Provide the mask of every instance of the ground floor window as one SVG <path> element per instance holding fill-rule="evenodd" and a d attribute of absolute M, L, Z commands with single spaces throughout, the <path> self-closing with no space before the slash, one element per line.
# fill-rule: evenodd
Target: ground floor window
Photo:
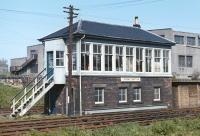
<path fill-rule="evenodd" d="M 95 88 L 95 104 L 103 104 L 104 102 L 104 89 L 102 88 Z"/>
<path fill-rule="evenodd" d="M 160 88 L 156 87 L 155 89 L 154 87 L 154 101 L 160 101 Z"/>
<path fill-rule="evenodd" d="M 134 88 L 134 100 L 132 101 L 137 102 L 141 102 L 141 88 Z"/>
<path fill-rule="evenodd" d="M 119 91 L 119 103 L 127 102 L 127 88 L 120 88 Z"/>

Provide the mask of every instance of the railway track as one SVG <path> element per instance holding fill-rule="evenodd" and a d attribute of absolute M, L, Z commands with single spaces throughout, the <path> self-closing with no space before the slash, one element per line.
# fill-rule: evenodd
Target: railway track
<path fill-rule="evenodd" d="M 111 125 L 127 122 L 138 122 L 143 125 L 147 125 L 155 121 L 157 121 L 179 117 L 195 117 L 200 115 L 200 108 L 195 108 L 191 109 L 181 109 L 180 110 L 176 109 L 154 110 L 150 111 L 126 112 L 114 113 L 100 114 L 90 115 L 79 117 L 62 117 L 56 118 L 40 119 L 28 120 L 20 121 L 16 121 L 0 122 L 0 135 L 3 136 L 19 135 L 34 129 L 36 130 L 43 131 L 49 131 L 57 128 L 64 127 L 75 126 L 86 129 L 93 129 L 105 127 Z"/>
<path fill-rule="evenodd" d="M 11 114 L 11 112 L 12 112 L 10 108 L 0 108 L 0 116 L 3 116 Z M 39 113 L 43 112 L 43 106 L 38 106 L 33 108 L 30 110 L 31 111 L 27 113 L 29 114 L 30 113 Z"/>

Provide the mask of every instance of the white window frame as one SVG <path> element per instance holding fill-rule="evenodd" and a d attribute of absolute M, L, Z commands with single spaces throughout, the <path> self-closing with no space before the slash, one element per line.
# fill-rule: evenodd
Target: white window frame
<path fill-rule="evenodd" d="M 135 49 L 135 60 L 136 60 L 135 67 L 136 70 L 135 70 L 137 73 L 141 73 L 144 72 L 144 69 L 145 69 L 145 63 L 144 63 L 144 52 L 145 52 L 145 48 L 142 48 L 142 47 L 136 47 L 136 49 Z M 139 62 L 142 62 L 141 66 L 142 66 L 142 71 L 137 71 L 137 62 L 139 61 Z M 139 59 L 137 60 L 137 49 L 139 49 Z M 142 50 L 140 51 L 141 48 Z M 140 56 L 142 57 L 141 59 Z M 141 54 L 141 55 L 140 55 Z"/>
<path fill-rule="evenodd" d="M 120 88 L 119 91 L 119 103 L 127 103 L 127 88 Z M 125 95 L 125 100 L 122 100 L 123 97 L 121 96 Z M 123 93 L 123 91 L 124 91 L 124 92 Z M 124 93 L 125 93 L 125 94 L 124 95 Z"/>
<path fill-rule="evenodd" d="M 160 100 L 160 95 L 161 91 L 160 93 L 160 87 L 155 87 L 154 90 L 154 96 L 153 94 L 154 98 L 153 101 L 160 101 L 161 99 Z M 158 94 L 159 98 L 155 98 L 156 92 L 157 90 L 158 92 L 159 96 Z"/>
<path fill-rule="evenodd" d="M 72 71 L 76 71 L 78 69 L 77 66 L 78 61 L 77 57 L 78 59 L 77 54 L 77 44 L 73 43 L 75 44 L 72 44 L 73 48 L 72 46 Z M 76 68 L 74 70 L 74 66 L 73 68 L 74 64 L 73 62 L 74 60 L 73 56 L 75 56 L 75 66 Z M 75 47 L 75 51 L 73 50 Z"/>
<path fill-rule="evenodd" d="M 95 104 L 104 104 L 104 88 L 95 88 L 95 95 L 96 95 L 96 91 L 98 91 L 98 95 L 97 93 L 98 97 L 97 95 L 98 98 L 98 101 L 95 101 Z M 101 90 L 102 92 L 101 91 L 102 94 L 102 101 L 99 101 L 99 96 Z M 96 97 L 96 96 L 95 96 L 95 97 Z"/>
<path fill-rule="evenodd" d="M 91 48 L 90 50 L 91 46 L 91 43 L 83 43 L 80 48 L 80 63 L 81 61 L 80 67 L 81 71 L 90 71 L 91 66 L 91 62 L 90 55 L 91 57 L 90 53 L 91 54 L 90 52 Z M 83 69 L 85 70 L 82 70 L 82 66 L 81 68 L 82 65 L 82 63 L 81 60 L 82 54 L 87 54 L 89 57 L 89 65 L 88 70 Z M 87 51 L 86 45 L 89 45 L 89 51 Z M 83 48 L 85 49 L 82 53 L 82 46 L 86 46 Z M 93 65 L 93 64 L 92 63 L 92 65 Z"/>
<path fill-rule="evenodd" d="M 154 65 L 153 63 L 154 67 L 154 72 L 157 73 L 161 72 L 161 67 L 162 69 L 161 64 L 161 60 L 162 58 L 161 57 L 162 53 L 161 55 L 162 50 L 160 49 L 154 49 Z M 158 63 L 160 68 L 160 71 L 156 71 L 156 63 Z M 157 51 L 157 55 L 159 51 L 159 55 L 157 56 L 156 57 L 156 52 L 155 54 L 156 50 Z M 159 59 L 159 62 L 156 62 L 156 59 Z"/>
<path fill-rule="evenodd" d="M 93 46 L 93 52 L 92 50 L 93 58 L 93 65 L 92 63 L 93 67 L 93 71 L 102 71 L 102 62 L 101 64 L 102 60 L 102 44 L 98 44 L 94 43 Z M 94 70 L 94 55 L 100 55 L 100 63 L 101 67 L 100 65 L 100 70 Z M 94 46 L 97 46 L 97 51 L 95 54 L 94 51 Z M 100 47 L 100 51 L 99 48 L 98 47 Z M 97 62 L 97 59 L 96 60 Z"/>
<path fill-rule="evenodd" d="M 125 58 L 126 64 L 125 68 L 126 66 L 126 70 L 124 71 L 129 72 L 133 72 L 134 70 L 134 56 L 135 50 L 134 52 L 134 47 L 129 46 L 126 46 L 125 50 L 126 48 L 126 53 Z M 128 67 L 127 69 L 127 57 L 132 57 L 132 69 L 131 71 Z M 127 49 L 128 47 L 129 54 L 127 53 Z M 130 49 L 131 51 L 132 49 L 132 55 L 131 53 Z"/>
<path fill-rule="evenodd" d="M 104 64 L 104 68 L 106 72 L 110 72 L 113 71 L 113 45 L 105 45 L 104 48 L 105 46 L 104 50 L 105 48 L 105 56 L 103 61 L 105 62 Z M 106 70 L 105 64 L 106 64 L 106 56 L 111 56 L 111 70 Z M 109 49 L 107 53 L 106 52 L 106 47 L 108 47 L 108 49 Z M 111 51 L 112 53 L 111 54 L 109 53 L 110 51 L 109 47 L 111 47 Z M 109 62 L 109 61 L 108 60 L 108 62 Z M 109 66 L 108 65 L 108 67 L 109 67 Z"/>
<path fill-rule="evenodd" d="M 64 67 L 65 65 L 65 61 L 64 63 L 65 59 L 64 61 L 64 54 L 65 56 L 64 51 L 56 50 L 55 53 L 55 57 L 56 59 L 55 64 L 56 62 L 55 66 L 58 67 Z M 62 52 L 63 54 L 63 56 L 59 58 L 57 58 L 57 52 Z M 57 65 L 57 60 L 59 60 L 63 61 L 63 65 Z"/>
<path fill-rule="evenodd" d="M 123 60 L 124 56 L 124 50 L 123 46 L 116 45 L 115 50 L 115 70 L 118 72 L 123 72 L 124 66 L 124 58 Z M 117 57 L 122 57 L 122 69 L 117 70 L 117 64 L 116 66 L 117 61 Z M 117 49 L 119 46 L 119 53 L 117 53 Z M 120 54 L 121 50 L 122 48 L 122 54 Z M 120 62 L 120 61 L 119 60 L 119 62 Z M 120 67 L 119 66 L 119 68 L 120 68 Z"/>
<path fill-rule="evenodd" d="M 133 103 L 134 102 L 141 102 L 141 88 L 134 88 L 134 93 L 134 97 L 137 95 L 135 94 L 139 94 L 139 99 L 136 99 L 134 98 Z M 138 93 L 135 92 L 136 90 L 140 92 Z"/>
<path fill-rule="evenodd" d="M 152 60 L 153 57 L 152 56 L 153 52 L 152 54 L 153 50 L 152 48 L 145 48 L 145 67 L 145 72 L 150 73 L 153 71 L 152 64 L 153 63 Z M 148 61 L 146 59 L 148 59 L 149 60 L 150 58 L 150 63 L 148 63 Z M 148 64 L 148 68 L 147 69 L 147 64 Z"/>
<path fill-rule="evenodd" d="M 163 57 L 162 55 L 163 59 L 163 73 L 167 73 L 171 72 L 170 71 L 170 51 L 169 50 L 165 50 L 164 48 L 163 53 Z M 165 63 L 164 62 L 166 61 L 164 61 L 166 58 L 168 66 L 168 71 L 166 72 L 165 69 Z M 168 52 L 168 57 L 164 56 L 164 53 L 165 51 Z"/>

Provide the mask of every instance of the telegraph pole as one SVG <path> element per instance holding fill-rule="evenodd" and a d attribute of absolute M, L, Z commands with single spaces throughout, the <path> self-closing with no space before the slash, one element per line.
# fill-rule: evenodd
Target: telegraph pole
<path fill-rule="evenodd" d="M 69 7 L 62 7 L 64 8 L 64 12 L 67 13 L 68 13 L 68 18 L 67 18 L 69 21 L 69 25 L 68 29 L 69 27 L 68 33 L 69 31 L 69 36 L 67 37 L 68 41 L 67 44 L 68 42 L 68 90 L 69 96 L 72 96 L 72 52 L 73 36 L 73 19 L 77 17 L 79 15 L 73 11 L 77 11 L 79 9 L 75 9 L 71 4 Z M 75 100 L 74 102 L 74 112 L 75 110 Z M 75 95 L 74 93 L 73 95 Z M 74 97 L 75 99 L 75 96 Z"/>

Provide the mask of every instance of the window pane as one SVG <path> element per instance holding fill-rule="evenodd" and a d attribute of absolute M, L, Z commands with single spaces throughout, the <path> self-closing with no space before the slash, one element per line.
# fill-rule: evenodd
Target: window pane
<path fill-rule="evenodd" d="M 134 101 L 141 101 L 141 88 L 135 88 L 134 91 Z"/>
<path fill-rule="evenodd" d="M 89 56 L 90 52 L 89 51 L 89 46 L 91 45 L 87 44 L 82 44 L 81 49 L 81 70 L 89 70 Z"/>
<path fill-rule="evenodd" d="M 175 35 L 175 42 L 178 44 L 184 44 L 184 36 L 181 36 Z"/>
<path fill-rule="evenodd" d="M 121 101 L 126 102 L 127 100 L 127 88 L 121 88 L 119 91 L 119 103 Z"/>
<path fill-rule="evenodd" d="M 64 66 L 64 62 L 63 59 L 56 59 L 56 66 Z"/>
<path fill-rule="evenodd" d="M 95 88 L 95 93 L 94 97 L 95 99 L 95 103 L 103 103 L 104 101 L 104 89 L 102 88 Z"/>
<path fill-rule="evenodd" d="M 200 38 L 198 38 L 198 44 L 200 47 Z"/>
<path fill-rule="evenodd" d="M 187 56 L 187 67 L 192 67 L 192 56 Z"/>
<path fill-rule="evenodd" d="M 160 88 L 154 88 L 154 100 L 160 100 Z"/>
<path fill-rule="evenodd" d="M 196 37 L 187 37 L 187 44 L 190 45 L 196 45 L 195 38 Z"/>
<path fill-rule="evenodd" d="M 76 54 L 77 56 L 76 44 L 73 44 L 72 49 L 72 60 L 73 70 L 77 70 L 77 58 Z"/>
<path fill-rule="evenodd" d="M 163 50 L 163 71 L 165 72 L 169 72 L 169 50 Z"/>
<path fill-rule="evenodd" d="M 56 66 L 64 66 L 64 51 L 56 51 Z"/>
<path fill-rule="evenodd" d="M 160 72 L 160 68 L 161 62 L 160 64 L 161 57 L 160 50 L 155 49 L 154 52 L 154 57 L 155 61 L 154 59 L 155 72 Z"/>
<path fill-rule="evenodd" d="M 116 47 L 116 71 L 123 71 L 123 47 Z"/>
<path fill-rule="evenodd" d="M 94 43 L 93 50 L 93 70 L 97 71 L 101 71 L 101 45 L 95 45 Z"/>
<path fill-rule="evenodd" d="M 143 49 L 141 48 L 136 48 L 136 72 L 142 72 L 143 70 L 143 65 L 142 67 L 143 63 L 143 59 L 142 55 L 143 53 Z"/>
<path fill-rule="evenodd" d="M 185 67 L 185 56 L 179 55 L 179 67 Z"/>
<path fill-rule="evenodd" d="M 152 50 L 150 49 L 146 49 L 145 52 L 145 60 L 146 72 L 151 72 L 152 70 L 151 71 L 152 57 Z"/>

